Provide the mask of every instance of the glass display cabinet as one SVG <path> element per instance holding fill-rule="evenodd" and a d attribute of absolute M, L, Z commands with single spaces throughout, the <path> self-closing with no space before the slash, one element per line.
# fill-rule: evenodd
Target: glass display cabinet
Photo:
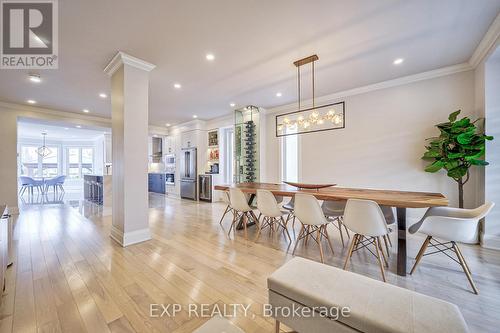
<path fill-rule="evenodd" d="M 255 106 L 250 105 L 243 108 L 235 110 L 235 150 L 234 183 L 248 182 L 259 182 L 259 156 L 260 152 L 259 145 L 259 134 L 260 126 L 259 117 L 260 115 L 259 108 Z"/>

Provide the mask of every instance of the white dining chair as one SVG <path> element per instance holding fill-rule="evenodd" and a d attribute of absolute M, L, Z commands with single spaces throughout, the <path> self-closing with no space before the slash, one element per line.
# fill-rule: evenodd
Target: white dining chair
<path fill-rule="evenodd" d="M 494 206 L 494 203 L 488 202 L 481 206 L 474 209 L 464 209 L 448 207 L 432 207 L 428 209 L 420 221 L 410 227 L 408 232 L 413 233 L 419 232 L 427 236 L 417 255 L 415 263 L 410 273 L 413 273 L 423 256 L 439 253 L 443 253 L 456 262 L 461 266 L 475 294 L 478 294 L 478 290 L 473 280 L 471 271 L 457 243 L 476 244 L 479 242 L 479 221 L 487 215 Z M 432 247 L 436 250 L 429 253 L 425 253 L 428 247 Z M 457 259 L 453 258 L 448 252 L 454 253 Z M 444 241 L 444 242 L 436 240 L 436 238 Z"/>
<path fill-rule="evenodd" d="M 222 225 L 223 220 L 227 213 L 232 212 L 233 212 L 233 208 L 232 210 L 230 203 L 229 192 L 227 191 L 223 191 L 222 198 L 223 203 L 226 204 L 226 207 L 224 212 L 220 220 L 220 223 L 218 224 Z"/>
<path fill-rule="evenodd" d="M 323 238 L 326 238 L 333 255 L 334 253 L 332 244 L 328 235 L 327 226 L 329 222 L 326 218 L 317 199 L 313 195 L 296 193 L 294 199 L 294 216 L 296 216 L 302 224 L 301 229 L 296 241 L 292 254 L 294 255 L 299 241 L 304 240 L 306 246 L 309 236 L 318 244 L 322 263 L 324 263 L 324 256 L 321 242 Z"/>
<path fill-rule="evenodd" d="M 230 228 L 228 232 L 228 236 L 230 235 L 232 228 L 236 229 L 235 225 L 241 220 L 244 228 L 245 238 L 247 238 L 247 225 L 250 220 L 254 220 L 257 226 L 259 222 L 252 209 L 248 203 L 245 195 L 240 189 L 236 188 L 230 188 L 229 191 L 230 205 L 234 212 L 233 216 L 233 220 L 231 224 Z"/>
<path fill-rule="evenodd" d="M 343 218 L 346 201 L 338 201 L 326 200 L 322 203 L 321 207 L 325 216 L 326 216 L 339 231 L 341 239 L 342 245 L 344 248 L 344 241 L 343 232 L 342 228 L 344 228 L 349 239 L 351 237 L 347 228 L 343 223 Z"/>
<path fill-rule="evenodd" d="M 260 213 L 259 217 L 264 216 L 258 227 L 258 231 L 254 241 L 257 241 L 263 229 L 269 228 L 270 232 L 279 231 L 279 228 L 281 228 L 283 233 L 285 233 L 291 243 L 291 238 L 287 228 L 287 224 L 283 216 L 289 213 L 286 211 L 282 211 L 279 206 L 278 202 L 273 193 L 267 190 L 257 190 L 257 207 Z"/>
<path fill-rule="evenodd" d="M 384 282 L 386 282 L 384 264 L 388 266 L 381 244 L 381 237 L 389 233 L 383 212 L 380 207 L 376 202 L 370 200 L 350 199 L 347 202 L 344 213 L 344 223 L 349 229 L 355 233 L 350 245 L 343 269 L 346 270 L 350 259 L 351 259 L 353 252 L 363 249 L 367 249 L 370 253 L 376 257 L 379 263 L 381 274 Z M 374 251 L 368 246 L 373 245 Z"/>

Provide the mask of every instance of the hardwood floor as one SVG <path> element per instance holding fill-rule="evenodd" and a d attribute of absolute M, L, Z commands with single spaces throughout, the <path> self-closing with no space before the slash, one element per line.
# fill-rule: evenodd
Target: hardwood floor
<path fill-rule="evenodd" d="M 150 194 L 150 223 L 153 240 L 125 248 L 119 246 L 109 238 L 111 215 L 89 204 L 77 205 L 78 201 L 70 202 L 76 209 L 67 204 L 25 205 L 16 223 L 14 236 L 15 254 L 14 265 L 7 271 L 7 286 L 0 312 L 0 332 L 190 332 L 205 322 L 207 318 L 190 317 L 186 308 L 189 303 L 218 305 L 239 303 L 251 305 L 250 315 L 245 317 L 241 308 L 236 317 L 229 319 L 246 332 L 274 332 L 273 320 L 262 316 L 262 304 L 267 301 L 266 277 L 292 257 L 291 248 L 283 235 L 271 237 L 267 231 L 261 234 L 258 243 L 254 242 L 255 228 L 250 228 L 248 241 L 243 238 L 243 231 L 238 231 L 236 237 L 226 238 L 231 219 L 228 214 L 221 228 L 218 221 L 225 207 L 221 204 L 198 203 L 167 198 L 161 195 Z M 387 279 L 391 283 L 458 304 L 472 332 L 495 332 L 500 324 L 500 253 L 475 246 L 462 246 L 464 255 L 468 261 L 480 293 L 476 296 L 472 293 L 460 266 L 440 255 L 424 257 L 415 274 L 404 278 L 394 274 L 396 255 L 391 254 Z M 352 271 L 380 279 L 379 268 L 375 258 L 367 253 L 354 253 L 350 267 Z M 343 248 L 337 230 L 330 226 L 335 255 L 325 250 L 325 263 L 341 268 L 348 246 Z M 186 307 L 174 317 L 150 317 L 151 303 L 173 304 L 178 302 Z M 318 247 L 311 243 L 306 247 L 300 243 L 296 254 L 319 261 Z M 409 255 L 414 258 L 424 238 L 410 237 Z M 299 234 L 297 222 L 295 234 Z"/>

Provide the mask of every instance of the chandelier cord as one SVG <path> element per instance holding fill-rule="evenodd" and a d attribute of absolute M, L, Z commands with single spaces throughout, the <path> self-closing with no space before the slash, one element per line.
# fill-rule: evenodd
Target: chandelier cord
<path fill-rule="evenodd" d="M 300 80 L 300 66 L 297 66 L 298 76 L 298 110 L 301 110 L 301 97 Z"/>

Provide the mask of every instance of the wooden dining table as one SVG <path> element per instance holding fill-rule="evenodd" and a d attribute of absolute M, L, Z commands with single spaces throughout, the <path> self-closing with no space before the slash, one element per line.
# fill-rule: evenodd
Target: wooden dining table
<path fill-rule="evenodd" d="M 243 192 L 249 195 L 249 204 L 253 201 L 258 189 L 268 190 L 277 196 L 291 197 L 298 193 L 306 193 L 314 195 L 319 200 L 328 200 L 341 201 L 351 199 L 362 199 L 375 201 L 380 205 L 395 207 L 397 212 L 398 239 L 397 248 L 397 274 L 401 276 L 406 276 L 407 272 L 407 208 L 424 208 L 448 205 L 448 200 L 443 194 L 435 193 L 374 189 L 331 187 L 319 189 L 303 189 L 285 184 L 259 183 L 243 183 L 223 185 L 215 185 L 214 190 L 228 191 L 230 187 L 237 187 Z"/>

